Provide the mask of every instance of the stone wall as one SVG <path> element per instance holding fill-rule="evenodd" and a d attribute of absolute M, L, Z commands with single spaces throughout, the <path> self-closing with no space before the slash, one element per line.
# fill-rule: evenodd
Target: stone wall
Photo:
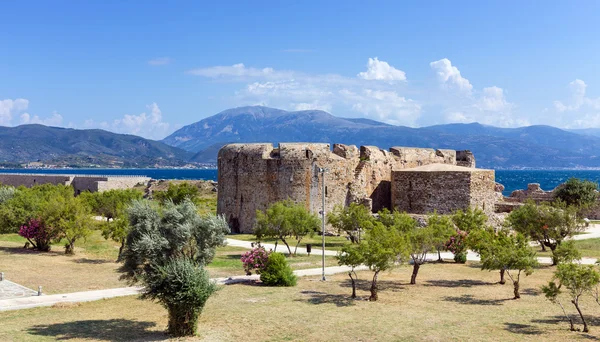
<path fill-rule="evenodd" d="M 217 212 L 225 216 L 234 232 L 252 232 L 256 210 L 265 210 L 271 203 L 288 198 L 304 204 L 306 208 L 314 213 L 319 213 L 321 209 L 322 180 L 323 174 L 318 171 L 322 166 L 328 170 L 324 173 L 325 181 L 326 213 L 331 211 L 337 205 L 345 206 L 352 202 L 363 203 L 375 211 L 391 207 L 391 188 L 392 170 L 401 169 L 434 163 L 456 164 L 456 151 L 397 147 L 393 147 L 388 151 L 372 146 L 357 147 L 352 145 L 335 144 L 332 150 L 329 144 L 305 143 L 282 143 L 275 147 L 269 143 L 261 144 L 232 144 L 224 146 L 219 152 L 218 163 L 218 201 Z"/>
<path fill-rule="evenodd" d="M 17 187 L 22 186 L 30 187 L 41 184 L 68 185 L 73 186 L 76 194 L 86 191 L 95 192 L 100 191 L 104 191 L 112 189 L 122 189 L 131 188 L 139 183 L 146 183 L 151 179 L 147 177 L 127 176 L 107 176 L 85 175 L 60 175 L 38 174 L 0 174 L 0 184 L 8 185 Z"/>
<path fill-rule="evenodd" d="M 476 169 L 458 166 L 439 164 L 433 164 L 425 166 L 403 170 L 397 170 L 393 172 L 392 187 L 392 204 L 394 208 L 400 211 L 416 214 L 428 214 L 436 211 L 440 214 L 450 214 L 458 209 L 466 209 L 470 207 L 478 207 L 488 214 L 493 213 L 496 199 L 495 190 L 495 178 L 493 170 Z"/>

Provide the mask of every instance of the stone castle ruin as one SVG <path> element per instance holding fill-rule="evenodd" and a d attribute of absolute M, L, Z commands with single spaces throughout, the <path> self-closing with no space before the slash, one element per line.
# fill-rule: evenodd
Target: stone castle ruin
<path fill-rule="evenodd" d="M 290 199 L 303 204 L 313 213 L 319 213 L 321 209 L 323 173 L 319 172 L 319 168 L 325 168 L 325 212 L 329 212 L 339 205 L 346 206 L 353 202 L 364 204 L 374 212 L 387 208 L 419 214 L 435 210 L 442 214 L 475 205 L 488 212 L 493 212 L 495 197 L 495 178 L 493 170 L 475 169 L 475 159 L 471 151 L 440 150 L 406 147 L 392 147 L 387 151 L 374 146 L 362 146 L 358 148 L 352 145 L 334 144 L 332 149 L 327 143 L 281 143 L 276 147 L 269 143 L 230 144 L 223 147 L 218 154 L 218 214 L 225 216 L 234 233 L 252 233 L 256 210 L 264 210 L 273 202 Z"/>

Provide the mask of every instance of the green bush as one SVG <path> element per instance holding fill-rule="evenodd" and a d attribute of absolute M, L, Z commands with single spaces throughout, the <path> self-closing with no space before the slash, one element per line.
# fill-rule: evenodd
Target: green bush
<path fill-rule="evenodd" d="M 268 258 L 266 268 L 262 272 L 260 276 L 261 281 L 265 284 L 269 286 L 296 286 L 297 279 L 287 261 L 285 256 L 281 253 L 271 253 Z"/>
<path fill-rule="evenodd" d="M 467 253 L 465 252 L 461 252 L 454 255 L 454 261 L 458 263 L 462 263 L 462 264 L 466 263 L 467 259 Z"/>

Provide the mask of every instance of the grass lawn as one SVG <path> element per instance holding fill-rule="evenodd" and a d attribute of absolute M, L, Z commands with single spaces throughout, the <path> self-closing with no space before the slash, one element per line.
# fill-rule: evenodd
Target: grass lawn
<path fill-rule="evenodd" d="M 16 234 L 0 234 L 0 272 L 4 272 L 6 277 L 10 280 L 35 290 L 41 285 L 44 293 L 50 294 L 123 287 L 128 286 L 126 282 L 120 280 L 119 264 L 115 262 L 118 254 L 119 244 L 111 240 L 105 240 L 99 231 L 95 231 L 88 239 L 76 242 L 76 254 L 72 256 L 64 255 L 64 249 L 62 244 L 56 244 L 52 246 L 52 252 L 42 253 L 29 249 L 23 249 L 26 240 Z M 206 267 L 212 277 L 222 277 L 245 274 L 239 257 L 249 249 L 226 246 L 217 249 L 215 259 Z M 321 257 L 317 255 L 306 256 L 288 257 L 292 269 L 316 268 L 321 266 Z M 326 266 L 337 266 L 337 260 L 329 255 L 326 259 Z"/>
<path fill-rule="evenodd" d="M 326 249 L 333 250 L 340 250 L 344 244 L 351 243 L 343 236 L 325 236 L 325 243 Z M 322 239 L 320 235 L 315 235 L 312 237 L 306 237 L 301 240 L 299 247 L 305 247 L 309 243 L 313 244 L 313 248 L 321 248 L 322 244 Z M 233 234 L 228 236 L 229 238 L 234 239 L 246 241 L 257 241 L 255 235 L 251 234 Z M 270 238 L 263 238 L 261 242 L 268 243 L 274 243 L 278 239 Z M 293 252 L 296 241 L 291 238 L 288 242 Z M 278 252 L 280 248 L 286 249 L 285 245 L 279 240 L 278 247 Z"/>
<path fill-rule="evenodd" d="M 575 240 L 574 239 L 574 243 L 576 247 L 581 253 L 583 257 L 596 258 L 600 258 L 600 238 L 591 238 L 593 239 Z M 540 246 L 536 246 L 531 248 L 536 252 L 538 257 L 550 257 L 553 255 L 548 247 L 546 252 L 542 252 Z"/>
<path fill-rule="evenodd" d="M 412 268 L 404 267 L 380 274 L 379 302 L 349 299 L 350 290 L 347 275 L 330 276 L 326 282 L 319 281 L 317 277 L 300 279 L 296 288 L 275 288 L 245 284 L 226 286 L 208 301 L 200 319 L 199 336 L 188 340 L 225 341 L 489 341 L 562 341 L 595 340 L 600 338 L 600 307 L 587 297 L 581 302 L 582 310 L 590 322 L 591 333 L 570 332 L 558 306 L 548 302 L 538 289 L 552 277 L 553 267 L 543 267 L 530 276 L 521 279 L 522 299 L 512 301 L 512 286 L 495 284 L 499 277 L 496 272 L 479 271 L 477 265 L 426 264 L 420 270 L 416 285 L 408 285 Z M 7 312 L 0 312 L 0 340 L 36 341 L 53 340 L 120 341 L 128 340 L 151 341 L 163 339 L 167 323 L 166 310 L 159 305 L 131 296 L 81 304 Z M 371 272 L 359 272 L 359 296 L 363 299 L 367 297 Z M 563 300 L 565 307 L 574 318 L 575 311 L 568 301 Z"/>

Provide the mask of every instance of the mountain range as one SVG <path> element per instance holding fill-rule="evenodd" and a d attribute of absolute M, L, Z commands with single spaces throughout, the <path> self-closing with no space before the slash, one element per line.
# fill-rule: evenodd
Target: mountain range
<path fill-rule="evenodd" d="M 450 124 L 416 128 L 392 125 L 368 119 L 337 117 L 321 110 L 288 111 L 260 106 L 253 106 L 229 109 L 182 128 L 162 140 L 167 144 L 196 153 L 192 160 L 199 162 L 214 162 L 219 148 L 226 143 L 239 142 L 319 142 L 361 145 L 374 145 L 383 148 L 394 146 L 407 146 L 458 149 L 470 149 L 475 155 L 478 166 L 490 168 L 577 168 L 600 167 L 600 159 L 597 151 L 600 151 L 600 137 L 592 135 L 594 131 L 574 132 L 543 125 L 514 128 L 501 128 L 474 123 L 466 124 Z"/>
<path fill-rule="evenodd" d="M 132 135 L 118 134 L 97 129 L 83 130 L 35 125 L 25 125 L 14 127 L 0 127 L 0 166 L 36 161 L 63 166 L 130 167 L 156 167 L 181 166 L 191 163 L 215 163 L 220 148 L 227 143 L 278 142 L 315 142 L 378 146 L 385 149 L 394 146 L 405 146 L 468 150 L 474 153 L 479 167 L 500 169 L 537 168 L 600 168 L 600 129 L 566 130 L 543 125 L 514 128 L 501 128 L 474 123 L 464 124 L 448 124 L 417 128 L 392 125 L 364 118 L 349 118 L 337 117 L 321 110 L 289 111 L 259 106 L 252 106 L 229 109 L 179 129 L 161 141 L 155 141 Z"/>
<path fill-rule="evenodd" d="M 183 166 L 192 154 L 178 148 L 167 145 L 163 143 L 142 138 L 134 135 L 118 134 L 97 129 L 87 130 L 81 130 L 66 128 L 50 127 L 36 124 L 13 127 L 0 127 L 0 162 L 5 165 L 39 161 L 60 166 L 76 166 L 127 167 L 131 168 L 142 167 Z"/>

